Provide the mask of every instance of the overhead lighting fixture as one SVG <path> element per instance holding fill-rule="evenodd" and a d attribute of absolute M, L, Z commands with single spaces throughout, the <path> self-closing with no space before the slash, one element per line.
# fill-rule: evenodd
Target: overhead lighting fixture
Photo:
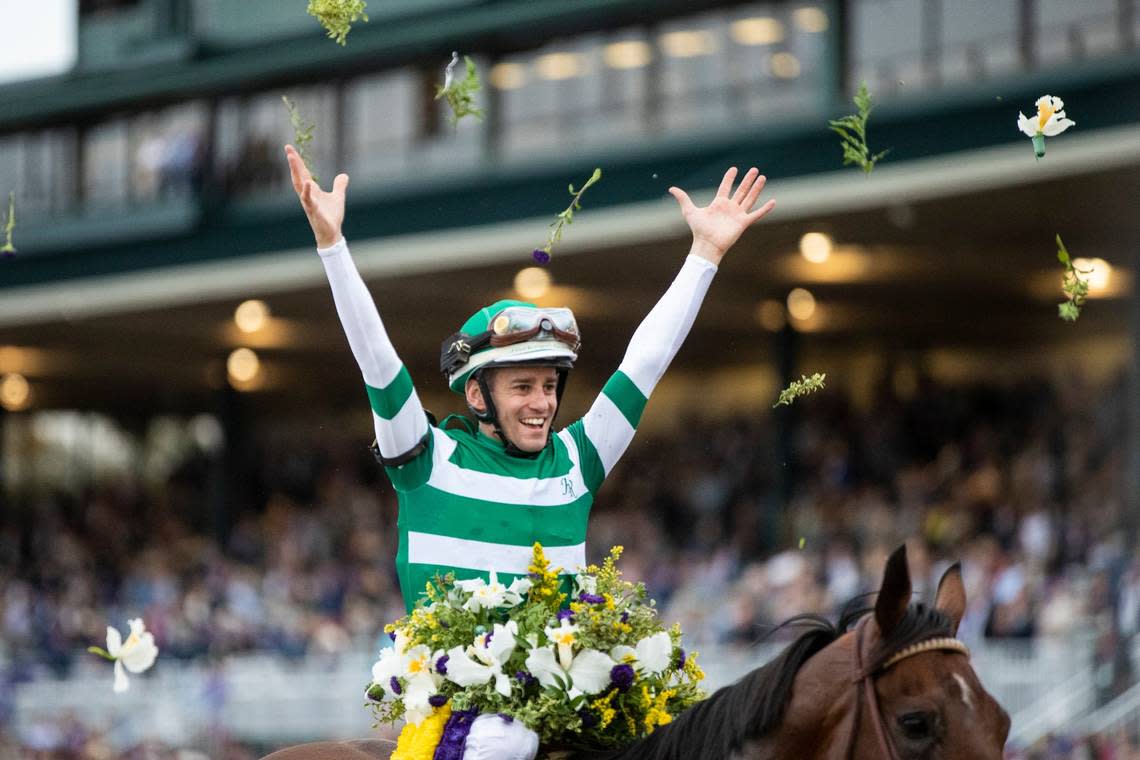
<path fill-rule="evenodd" d="M 666 55 L 676 58 L 689 58 L 710 55 L 718 49 L 717 38 L 712 32 L 705 30 L 680 30 L 663 34 L 660 38 L 660 44 Z"/>
<path fill-rule="evenodd" d="M 520 270 L 516 275 L 514 281 L 514 288 L 518 294 L 524 298 L 532 300 L 538 299 L 547 294 L 553 281 L 547 269 L 538 267 L 527 267 Z"/>
<path fill-rule="evenodd" d="M 785 34 L 784 25 L 775 18 L 767 17 L 754 17 L 737 20 L 730 25 L 730 34 L 735 41 L 742 45 L 753 46 L 774 44 L 783 41 Z"/>
<path fill-rule="evenodd" d="M 803 288 L 794 288 L 789 294 L 787 298 L 787 309 L 792 318 L 798 321 L 807 321 L 813 316 L 816 310 L 816 301 L 811 292 Z"/>
<path fill-rule="evenodd" d="M 802 257 L 811 263 L 820 264 L 825 263 L 831 256 L 833 249 L 833 241 L 829 235 L 819 232 L 808 232 L 801 237 L 799 246 Z"/>
<path fill-rule="evenodd" d="M 544 54 L 535 61 L 535 68 L 540 77 L 549 80 L 560 81 L 577 77 L 585 72 L 585 64 L 583 58 L 579 54 L 566 52 Z"/>
<path fill-rule="evenodd" d="M 1112 283 L 1112 266 L 1102 258 L 1075 258 L 1072 262 L 1073 267 L 1080 273 L 1080 277 L 1089 283 L 1089 295 L 1097 295 L 1107 291 Z"/>
<path fill-rule="evenodd" d="M 778 332 L 786 326 L 786 313 L 784 304 L 780 300 L 770 299 L 762 302 L 757 308 L 756 313 L 756 317 L 761 326 L 766 330 L 772 332 Z"/>
<path fill-rule="evenodd" d="M 786 52 L 777 52 L 770 57 L 769 66 L 772 75 L 780 79 L 793 79 L 799 76 L 801 71 L 801 65 L 799 61 L 793 54 Z"/>
<path fill-rule="evenodd" d="M 603 50 L 603 59 L 607 66 L 616 69 L 632 69 L 647 66 L 652 60 L 653 56 L 652 49 L 648 43 L 640 40 L 626 40 L 606 45 Z"/>
<path fill-rule="evenodd" d="M 527 73 L 524 65 L 511 62 L 503 62 L 497 64 L 490 69 L 489 80 L 494 87 L 501 90 L 511 90 L 521 88 L 527 82 Z"/>
<path fill-rule="evenodd" d="M 825 11 L 819 7 L 813 6 L 808 6 L 799 8 L 793 11 L 792 15 L 795 26 L 801 31 L 808 33 L 818 33 L 826 31 L 829 26 L 829 20 Z"/>
<path fill-rule="evenodd" d="M 0 380 L 0 404 L 6 411 L 13 412 L 26 408 L 30 399 L 30 385 L 24 376 L 18 373 L 9 373 Z"/>
<path fill-rule="evenodd" d="M 228 357 L 226 365 L 229 378 L 237 385 L 246 385 L 255 379 L 260 372 L 260 361 L 256 353 L 251 349 L 243 347 L 234 350 Z"/>
<path fill-rule="evenodd" d="M 266 325 L 269 315 L 269 307 L 261 300 L 247 300 L 239 305 L 235 311 L 234 320 L 238 328 L 244 333 L 255 333 Z"/>

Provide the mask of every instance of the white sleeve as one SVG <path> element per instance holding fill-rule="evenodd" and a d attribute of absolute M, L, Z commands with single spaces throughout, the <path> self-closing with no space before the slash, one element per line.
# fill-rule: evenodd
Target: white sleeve
<path fill-rule="evenodd" d="M 635 331 L 619 369 L 634 383 L 647 399 L 688 335 L 717 269 L 717 265 L 690 253 L 672 284 Z"/>
<path fill-rule="evenodd" d="M 343 238 L 331 247 L 318 250 L 330 285 L 336 309 L 353 354 L 361 370 L 372 408 L 378 446 L 383 457 L 392 458 L 404 454 L 421 442 L 428 431 L 428 423 L 423 409 L 406 370 L 388 336 L 374 302 L 350 255 L 346 242 Z"/>

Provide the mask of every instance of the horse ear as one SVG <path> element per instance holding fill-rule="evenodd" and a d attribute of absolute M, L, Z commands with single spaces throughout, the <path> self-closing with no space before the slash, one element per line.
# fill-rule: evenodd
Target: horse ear
<path fill-rule="evenodd" d="M 875 606 L 875 619 L 882 636 L 887 637 L 905 616 L 910 600 L 912 589 L 907 560 L 905 543 L 894 551 L 887 560 L 882 583 Z"/>
<path fill-rule="evenodd" d="M 938 585 L 934 606 L 938 610 L 946 614 L 951 620 L 953 627 L 953 634 L 956 635 L 958 628 L 967 606 L 966 595 L 960 563 L 954 563 L 943 575 Z"/>

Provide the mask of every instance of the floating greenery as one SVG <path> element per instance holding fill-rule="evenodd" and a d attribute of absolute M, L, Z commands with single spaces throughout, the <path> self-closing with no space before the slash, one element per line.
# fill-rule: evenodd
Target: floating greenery
<path fill-rule="evenodd" d="M 14 192 L 10 192 L 9 197 L 9 204 L 6 222 L 4 227 L 5 239 L 5 244 L 0 249 L 0 255 L 8 256 L 16 254 L 16 250 L 13 244 L 13 232 L 15 228 L 15 213 Z"/>
<path fill-rule="evenodd" d="M 368 17 L 365 12 L 366 4 L 365 0 L 309 0 L 307 11 L 311 16 L 315 17 L 326 30 L 329 38 L 333 39 L 342 46 L 346 45 L 346 38 L 351 29 L 352 24 L 360 20 L 368 22 Z"/>
<path fill-rule="evenodd" d="M 549 262 L 552 249 L 561 239 L 564 226 L 572 223 L 574 210 L 581 210 L 580 201 L 582 194 L 603 177 L 601 168 L 596 168 L 591 176 L 579 190 L 575 190 L 573 184 L 569 184 L 569 192 L 573 197 L 569 206 L 557 216 L 556 220 L 550 225 L 552 229 L 546 245 L 542 248 L 535 248 L 532 254 L 535 261 L 541 264 L 545 264 Z"/>
<path fill-rule="evenodd" d="M 840 135 L 843 152 L 843 165 L 853 164 L 859 166 L 868 175 L 876 163 L 889 153 L 889 149 L 872 155 L 866 141 L 867 121 L 873 107 L 871 96 L 864 81 L 853 99 L 859 113 L 829 121 L 830 129 Z"/>
<path fill-rule="evenodd" d="M 802 375 L 800 380 L 792 382 L 789 387 L 781 391 L 777 401 L 772 408 L 775 408 L 780 405 L 789 405 L 798 397 L 804 395 L 823 389 L 826 375 L 823 373 L 815 373 L 810 378 Z"/>
<path fill-rule="evenodd" d="M 466 68 L 466 75 L 464 79 L 458 82 L 454 81 L 454 70 L 459 60 L 459 52 L 453 52 L 452 59 L 445 69 L 445 80 L 443 85 L 437 86 L 436 100 L 445 98 L 453 114 L 448 118 L 453 126 L 457 126 L 460 119 L 469 115 L 482 120 L 484 111 L 474 106 L 474 94 L 479 91 L 481 87 L 475 63 L 469 56 L 464 56 Z"/>
<path fill-rule="evenodd" d="M 313 165 L 308 152 L 308 146 L 312 142 L 315 124 L 306 124 L 299 114 L 295 105 L 288 97 L 283 95 L 282 100 L 290 113 L 290 121 L 295 133 L 294 140 L 296 148 L 304 163 L 312 176 L 313 181 L 319 183 L 319 179 L 313 169 Z"/>
<path fill-rule="evenodd" d="M 1087 279 L 1082 279 L 1081 275 L 1090 275 L 1092 270 L 1078 270 L 1058 233 L 1056 239 L 1058 248 L 1057 257 L 1065 268 L 1063 278 L 1062 289 L 1069 300 L 1058 305 L 1059 315 L 1062 320 L 1073 322 L 1079 317 L 1081 308 L 1087 299 L 1089 290 L 1089 283 Z"/>

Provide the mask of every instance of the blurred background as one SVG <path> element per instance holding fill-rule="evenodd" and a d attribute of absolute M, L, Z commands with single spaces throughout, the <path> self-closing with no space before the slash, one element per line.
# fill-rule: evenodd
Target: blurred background
<path fill-rule="evenodd" d="M 559 419 L 579 416 L 617 365 L 635 327 L 672 279 L 688 248 L 688 231 L 666 189 L 676 183 L 705 204 L 727 165 L 760 167 L 780 205 L 727 256 L 689 339 L 648 405 L 640 433 L 596 500 L 590 530 L 591 560 L 622 543 L 626 577 L 645 580 L 667 619 L 680 621 L 715 686 L 730 682 L 781 647 L 770 627 L 797 612 L 833 614 L 850 598 L 876 588 L 887 552 L 906 540 L 918 591 L 927 591 L 950 561 L 963 560 L 970 606 L 962 629 L 981 679 L 1014 717 L 1008 757 L 1117 759 L 1140 753 L 1140 550 L 1140 302 L 1133 288 L 1140 252 L 1140 0 L 688 0 L 373 0 L 342 48 L 326 37 L 301 0 L 0 0 L 0 200 L 15 192 L 17 255 L 0 260 L 0 758 L 251 758 L 289 742 L 376 735 L 362 695 L 387 622 L 403 613 L 394 571 L 396 498 L 369 452 L 372 419 L 281 151 L 294 136 L 282 94 L 316 127 L 311 152 L 320 178 L 352 174 L 345 234 L 425 405 L 440 415 L 461 410 L 438 376 L 438 344 L 480 305 L 505 296 L 573 307 L 586 340 Z M 134 616 L 144 617 L 162 652 L 154 669 L 112 696 L 110 666 L 83 651 Z M 827 120 L 847 113 L 861 81 L 876 99 L 868 135 L 872 150 L 892 149 L 870 176 L 846 166 Z M 433 92 L 454 49 L 479 64 L 485 119 L 451 126 Z M 1015 122 L 1044 93 L 1062 97 L 1076 127 L 1050 141 L 1040 162 Z M 1076 323 L 1061 322 L 1056 233 L 1092 273 L 1090 299 Z M 530 250 L 545 243 L 549 223 L 596 165 L 604 170 L 546 269 L 530 267 Z M 778 389 L 814 371 L 827 373 L 827 390 L 773 411 Z"/>

